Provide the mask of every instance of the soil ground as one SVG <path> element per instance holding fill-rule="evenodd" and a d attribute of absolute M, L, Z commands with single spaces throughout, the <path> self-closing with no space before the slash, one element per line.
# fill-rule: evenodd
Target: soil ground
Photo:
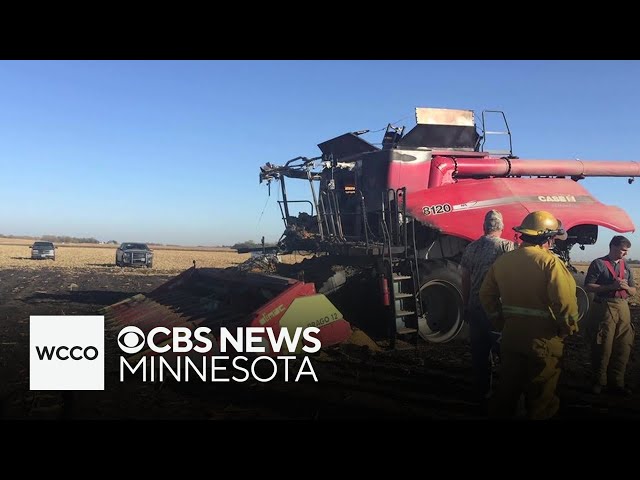
<path fill-rule="evenodd" d="M 324 351 L 310 358 L 319 382 L 306 377 L 297 383 L 280 380 L 264 383 L 258 381 L 219 383 L 165 383 L 119 382 L 116 374 L 107 373 L 105 392 L 29 391 L 29 315 L 61 315 L 98 314 L 100 309 L 138 293 L 148 293 L 176 274 L 152 270 L 122 269 L 104 265 L 80 268 L 61 268 L 44 264 L 35 268 L 7 268 L 0 270 L 0 393 L 3 419 L 221 419 L 225 420 L 276 419 L 482 419 L 485 415 L 474 401 L 471 380 L 470 347 L 465 341 L 456 341 L 442 345 L 421 343 L 417 349 L 373 354 L 367 347 L 347 345 Z M 627 373 L 628 385 L 639 394 L 622 399 L 603 394 L 595 397 L 588 392 L 589 357 L 584 339 L 579 335 L 566 340 L 565 364 L 558 391 L 562 401 L 559 419 L 629 418 L 640 419 L 640 343 L 637 339 Z M 640 323 L 640 308 L 633 306 L 633 323 Z"/>

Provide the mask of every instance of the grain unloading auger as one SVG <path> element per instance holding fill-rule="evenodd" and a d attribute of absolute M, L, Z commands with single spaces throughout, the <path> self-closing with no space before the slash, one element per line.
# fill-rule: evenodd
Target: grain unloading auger
<path fill-rule="evenodd" d="M 399 339 L 414 344 L 420 337 L 431 342 L 448 342 L 464 329 L 459 261 L 466 244 L 482 235 L 483 218 L 487 210 L 496 208 L 503 214 L 506 238 L 529 211 L 548 210 L 561 219 L 569 237 L 556 243 L 554 251 L 580 276 L 570 263 L 570 248 L 596 243 L 599 225 L 622 233 L 634 230 L 633 222 L 621 208 L 602 204 L 578 183 L 585 177 L 625 177 L 631 180 L 640 174 L 640 163 L 632 161 L 524 160 L 513 155 L 509 128 L 502 112 L 483 112 L 481 129 L 477 129 L 472 111 L 422 108 L 416 110 L 416 126 L 404 135 L 404 128 L 388 125 L 380 148 L 360 138 L 365 131 L 347 133 L 317 145 L 323 154 L 315 158 L 297 157 L 280 166 L 269 163 L 260 168 L 260 182 L 280 181 L 282 198 L 278 201 L 285 229 L 276 249 L 280 254 L 301 251 L 317 254 L 295 265 L 277 264 L 277 276 L 244 273 L 236 269 L 190 269 L 146 296 L 138 296 L 107 308 L 106 315 L 115 328 L 131 324 L 152 326 L 178 324 L 220 326 L 267 325 L 277 327 L 291 320 L 298 326 L 320 326 L 324 346 L 347 340 L 352 330 L 343 318 L 393 348 Z M 306 180 L 310 188 L 307 200 L 288 198 L 286 178 Z M 483 151 L 486 140 L 493 133 L 503 134 L 510 147 L 500 153 Z M 499 133 L 485 130 L 485 114 L 504 119 L 505 130 Z M 590 299 L 580 287 L 577 292 L 581 315 L 587 311 Z"/>

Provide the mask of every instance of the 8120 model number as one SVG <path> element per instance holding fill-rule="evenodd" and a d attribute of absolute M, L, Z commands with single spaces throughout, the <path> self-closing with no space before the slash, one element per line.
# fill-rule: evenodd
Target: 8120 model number
<path fill-rule="evenodd" d="M 447 203 L 443 204 L 439 204 L 430 206 L 424 206 L 422 210 L 424 215 L 434 215 L 448 213 L 452 211 L 451 205 Z"/>

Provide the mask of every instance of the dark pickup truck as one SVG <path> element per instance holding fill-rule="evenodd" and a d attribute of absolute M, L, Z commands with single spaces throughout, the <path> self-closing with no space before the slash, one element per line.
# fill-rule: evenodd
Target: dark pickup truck
<path fill-rule="evenodd" d="M 115 262 L 117 266 L 123 267 L 124 266 L 144 266 L 151 269 L 153 265 L 153 252 L 145 243 L 133 243 L 125 242 L 120 245 L 116 252 Z"/>

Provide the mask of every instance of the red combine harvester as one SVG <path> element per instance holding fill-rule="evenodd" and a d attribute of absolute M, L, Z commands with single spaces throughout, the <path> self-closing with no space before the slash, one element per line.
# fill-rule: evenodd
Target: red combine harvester
<path fill-rule="evenodd" d="M 145 297 L 138 296 L 139 307 L 131 311 L 133 299 L 107 309 L 107 314 L 119 327 L 142 317 L 155 324 L 179 321 L 194 325 L 228 326 L 230 314 L 235 325 L 264 325 L 259 318 L 268 318 L 270 326 L 320 326 L 325 346 L 345 340 L 351 332 L 345 320 L 393 348 L 399 339 L 415 344 L 420 337 L 430 342 L 450 342 L 464 327 L 459 262 L 466 244 L 482 235 L 483 216 L 490 209 L 497 209 L 503 214 L 506 236 L 530 211 L 547 210 L 561 219 L 569 237 L 564 241 L 557 241 L 553 251 L 568 264 L 582 285 L 581 274 L 570 264 L 570 248 L 596 243 L 599 225 L 621 233 L 634 231 L 633 222 L 621 208 L 602 204 L 580 185 L 578 180 L 594 176 L 634 178 L 640 174 L 639 162 L 519 159 L 512 152 L 510 131 L 503 112 L 484 111 L 479 129 L 472 111 L 429 108 L 417 108 L 416 126 L 404 135 L 404 128 L 388 125 L 380 148 L 360 138 L 366 131 L 347 133 L 319 144 L 321 155 L 313 158 L 297 157 L 280 166 L 269 163 L 260 168 L 260 182 L 280 181 L 280 207 L 285 230 L 274 251 L 278 253 L 305 252 L 316 255 L 296 265 L 277 264 L 277 276 L 242 272 L 238 269 L 191 269 Z M 301 200 L 288 198 L 285 179 L 301 179 L 309 184 L 309 199 Z M 501 152 L 482 151 L 490 134 L 501 134 L 510 148 Z M 484 125 L 490 114 L 504 122 L 505 131 L 491 132 Z M 589 309 L 589 297 L 579 286 L 577 293 L 581 316 Z M 274 291 L 258 287 L 248 293 L 248 284 L 280 285 Z M 289 313 L 291 306 L 300 301 L 308 303 L 294 314 Z M 189 306 L 170 300 L 172 294 L 176 298 L 190 297 Z M 162 315 L 152 314 L 161 305 Z M 321 300 L 300 300 L 307 296 Z"/>

